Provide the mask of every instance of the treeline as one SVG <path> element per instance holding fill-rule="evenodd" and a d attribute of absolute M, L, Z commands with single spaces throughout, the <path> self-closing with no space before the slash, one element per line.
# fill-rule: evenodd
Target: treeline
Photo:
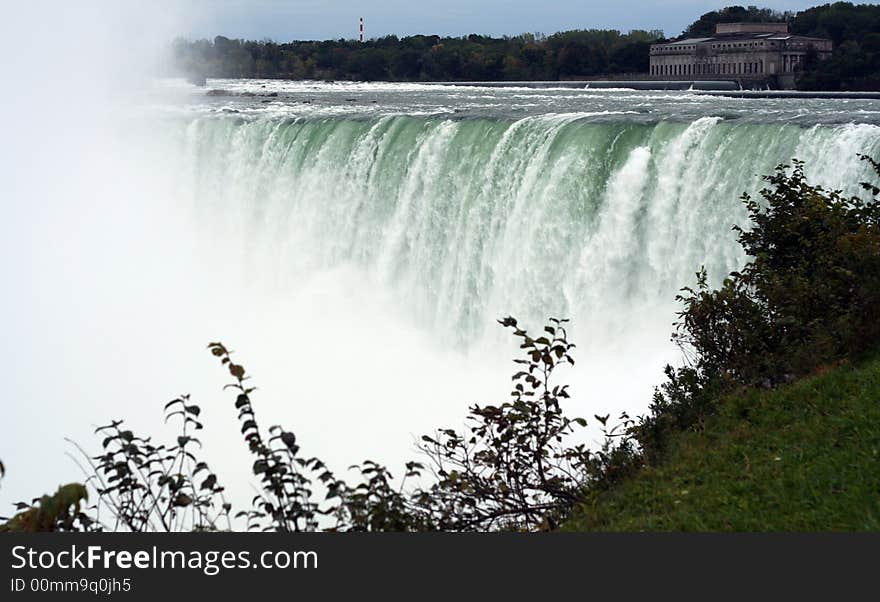
<path fill-rule="evenodd" d="M 332 80 L 457 81 L 552 80 L 617 73 L 647 73 L 650 44 L 662 39 L 662 32 L 654 31 L 576 30 L 546 36 L 531 34 L 500 38 L 476 35 L 461 37 L 441 37 L 434 35 L 419 35 L 400 38 L 392 35 L 360 43 L 352 40 L 276 42 L 235 40 L 218 35 L 214 40 L 176 41 L 173 50 L 175 62 L 180 69 L 189 75 L 229 78 L 275 78 Z"/>
<path fill-rule="evenodd" d="M 472 34 L 464 37 L 442 37 L 434 35 L 388 36 L 360 43 L 353 40 L 297 41 L 285 43 L 240 40 L 218 36 L 211 40 L 176 40 L 173 45 L 173 58 L 177 70 L 195 78 L 267 78 L 374 81 L 489 81 L 558 80 L 648 72 L 650 44 L 665 41 L 662 30 L 620 32 L 617 30 L 570 30 L 549 36 L 530 34 L 499 38 Z M 798 87 L 805 89 L 828 90 L 857 89 L 880 89 L 880 5 L 841 2 L 819 6 L 795 13 L 755 7 L 732 6 L 706 13 L 685 29 L 681 37 L 701 37 L 713 35 L 716 23 L 788 21 L 792 33 L 831 38 L 836 46 L 832 59 L 819 62 L 816 56 L 809 57 Z"/>
<path fill-rule="evenodd" d="M 786 21 L 790 22 L 797 16 L 791 12 L 783 12 L 765 8 L 759 8 L 755 6 L 744 7 L 740 6 L 730 6 L 718 10 L 705 13 L 682 32 L 681 38 L 692 38 L 709 37 L 714 35 L 716 25 L 720 23 L 736 23 L 741 22 L 756 23 L 779 22 Z"/>
<path fill-rule="evenodd" d="M 834 41 L 834 54 L 829 60 L 821 61 L 809 56 L 804 74 L 797 83 L 800 89 L 827 90 L 880 90 L 880 5 L 874 4 L 855 5 L 847 2 L 838 2 L 808 9 L 797 14 L 791 24 L 791 32 L 800 34 L 826 37 Z"/>

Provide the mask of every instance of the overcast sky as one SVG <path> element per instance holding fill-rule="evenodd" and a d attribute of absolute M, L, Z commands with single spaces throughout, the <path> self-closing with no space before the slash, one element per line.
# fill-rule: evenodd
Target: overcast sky
<path fill-rule="evenodd" d="M 688 24 L 704 13 L 735 2 L 718 0 L 447 0 L 440 2 L 424 2 L 407 0 L 192 0 L 182 34 L 186 37 L 212 37 L 216 35 L 253 39 L 270 38 L 275 40 L 356 38 L 358 16 L 365 17 L 367 37 L 416 34 L 464 35 L 474 33 L 497 35 L 531 32 L 553 33 L 560 30 L 593 28 L 634 29 L 662 29 L 668 35 L 677 35 Z M 767 0 L 756 4 L 779 10 L 798 10 L 822 3 L 815 0 Z"/>

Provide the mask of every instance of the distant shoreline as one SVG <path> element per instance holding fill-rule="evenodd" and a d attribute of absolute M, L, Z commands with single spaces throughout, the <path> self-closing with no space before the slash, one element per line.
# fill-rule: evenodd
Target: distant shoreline
<path fill-rule="evenodd" d="M 769 99 L 791 98 L 804 99 L 812 98 L 831 99 L 839 99 L 880 100 L 880 91 L 802 91 L 780 90 L 751 90 L 734 88 L 736 83 L 724 80 L 714 81 L 657 81 L 573 80 L 564 81 L 524 81 L 520 82 L 502 81 L 474 82 L 418 82 L 428 85 L 455 85 L 459 86 L 500 88 L 519 87 L 539 89 L 546 88 L 591 89 L 597 90 L 606 89 L 629 89 L 643 91 L 690 91 L 696 94 L 718 96 Z M 731 84 L 729 90 L 725 84 Z"/>
<path fill-rule="evenodd" d="M 525 81 L 429 81 L 411 82 L 376 80 L 372 81 L 332 80 L 336 83 L 361 84 L 388 84 L 498 88 L 561 89 L 584 90 L 618 90 L 691 92 L 696 95 L 718 96 L 736 98 L 771 99 L 803 99 L 880 100 L 880 91 L 805 91 L 783 90 L 754 90 L 738 88 L 736 82 L 725 80 L 684 80 L 680 81 L 638 80 L 625 81 L 619 80 L 547 80 Z M 321 81 L 281 78 L 210 78 L 215 79 L 242 80 Z M 205 82 L 196 85 L 212 88 Z M 213 89 L 208 91 L 214 93 L 218 91 Z"/>

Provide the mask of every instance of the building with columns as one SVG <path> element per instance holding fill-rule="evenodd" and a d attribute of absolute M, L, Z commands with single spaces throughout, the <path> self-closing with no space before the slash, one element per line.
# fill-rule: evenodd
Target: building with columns
<path fill-rule="evenodd" d="M 832 40 L 789 34 L 787 23 L 724 23 L 716 25 L 716 32 L 713 37 L 685 39 L 675 42 L 652 45 L 650 51 L 650 75 L 655 79 L 681 80 L 704 79 L 734 79 L 742 81 L 765 82 L 783 88 L 794 87 L 794 77 L 803 64 L 809 52 L 815 52 L 819 60 L 829 57 L 832 51 Z"/>

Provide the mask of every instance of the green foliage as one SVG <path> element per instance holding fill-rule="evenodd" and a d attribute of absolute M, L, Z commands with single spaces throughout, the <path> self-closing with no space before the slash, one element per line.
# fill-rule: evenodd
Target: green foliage
<path fill-rule="evenodd" d="M 353 40 L 297 41 L 286 43 L 239 40 L 218 36 L 211 40 L 175 40 L 172 50 L 176 70 L 193 77 L 314 79 L 376 81 L 505 81 L 550 80 L 648 72 L 650 44 L 665 41 L 663 31 L 571 30 L 547 36 L 531 34 L 499 38 L 476 35 L 449 37 L 419 35 L 400 38 L 392 35 L 359 43 Z M 831 59 L 820 61 L 816 52 L 808 53 L 797 87 L 808 90 L 868 90 L 880 88 L 880 6 L 839 2 L 811 8 L 797 13 L 756 7 L 730 6 L 704 14 L 682 32 L 681 38 L 713 36 L 717 23 L 740 22 L 788 22 L 792 33 L 833 39 L 835 49 Z"/>
<path fill-rule="evenodd" d="M 812 35 L 829 38 L 838 46 L 848 41 L 862 43 L 866 38 L 875 36 L 880 30 L 880 7 L 876 4 L 855 4 L 848 2 L 836 2 L 813 7 L 800 12 L 791 20 L 790 32 L 805 35 Z"/>
<path fill-rule="evenodd" d="M 880 360 L 876 356 L 859 366 L 845 365 L 770 391 L 747 387 L 723 398 L 715 415 L 707 418 L 698 430 L 669 431 L 665 461 L 654 463 L 610 490 L 591 492 L 565 525 L 564 530 L 635 531 L 773 531 L 880 530 Z"/>
<path fill-rule="evenodd" d="M 616 449 L 620 462 L 641 467 L 609 488 L 589 487 L 584 505 L 566 528 L 613 530 L 750 530 L 875 529 L 879 528 L 880 449 L 880 363 L 876 359 L 859 371 L 840 368 L 825 376 L 786 386 L 801 375 L 828 370 L 878 348 L 880 338 L 880 188 L 868 182 L 861 186 L 873 197 L 867 201 L 809 184 L 800 161 L 767 176 L 761 202 L 743 196 L 750 218 L 750 229 L 735 227 L 744 250 L 752 259 L 741 271 L 731 273 L 718 289 L 708 287 L 705 270 L 697 274 L 697 288 L 684 288 L 678 299 L 684 304 L 673 337 L 690 361 L 683 368 L 666 367 L 667 380 L 656 392 L 649 414 L 634 423 L 624 423 L 624 440 Z M 869 157 L 861 157 L 879 173 L 880 165 Z M 778 391 L 761 392 L 782 385 Z"/>
<path fill-rule="evenodd" d="M 847 2 L 837 2 L 814 7 L 800 12 L 790 21 L 790 32 L 798 34 L 830 38 L 834 43 L 834 52 L 830 59 L 819 61 L 815 55 L 808 55 L 804 71 L 797 83 L 799 90 L 880 90 L 880 7 L 876 4 L 855 4 Z"/>
<path fill-rule="evenodd" d="M 774 174 L 764 178 L 770 185 L 761 192 L 762 202 L 743 197 L 750 216 L 751 230 L 736 227 L 743 250 L 753 258 L 742 271 L 732 273 L 717 290 L 710 290 L 702 273 L 697 289 L 686 288 L 679 298 L 684 305 L 673 339 L 695 356 L 695 367 L 702 373 L 748 385 L 759 383 L 775 384 L 808 371 L 821 364 L 863 352 L 880 341 L 880 203 L 845 197 L 838 191 L 828 191 L 807 182 L 801 162 L 795 160 L 793 169 L 780 165 Z"/>
<path fill-rule="evenodd" d="M 174 41 L 173 54 L 177 68 L 184 73 L 210 77 L 289 78 L 294 79 L 425 81 L 504 80 L 555 80 L 561 77 L 587 76 L 614 73 L 648 72 L 649 44 L 662 38 L 662 32 L 632 31 L 625 34 L 615 30 L 577 30 L 558 33 L 548 37 L 530 34 L 502 38 L 474 35 L 464 37 L 412 36 L 401 38 L 389 36 L 360 43 L 352 40 L 324 41 L 299 41 L 284 43 L 233 40 L 220 36 L 212 40 Z"/>
<path fill-rule="evenodd" d="M 720 23 L 727 23 L 746 22 L 753 23 L 776 22 L 784 21 L 791 18 L 792 14 L 754 6 L 743 7 L 736 5 L 705 13 L 682 32 L 682 37 L 689 38 L 709 37 L 715 34 L 716 25 Z"/>
<path fill-rule="evenodd" d="M 22 511 L 0 526 L 0 532 L 30 532 L 86 531 L 92 529 L 93 522 L 83 511 L 81 504 L 88 499 L 88 491 L 83 485 L 76 483 L 61 486 L 53 496 L 45 495 L 38 499 L 33 500 L 31 505 L 23 503 L 17 504 L 17 508 Z"/>
<path fill-rule="evenodd" d="M 746 195 L 742 197 L 750 216 L 751 229 L 735 228 L 744 251 L 752 258 L 741 271 L 731 273 L 717 290 L 708 287 L 705 270 L 697 274 L 697 288 L 685 288 L 678 298 L 683 304 L 673 337 L 683 350 L 689 364 L 679 368 L 666 367 L 667 381 L 656 390 L 649 414 L 628 426 L 624 440 L 630 447 L 618 451 L 621 462 L 648 465 L 647 474 L 672 461 L 676 443 L 691 433 L 702 433 L 724 407 L 724 400 L 736 393 L 747 398 L 756 386 L 769 389 L 876 349 L 880 341 L 880 205 L 877 201 L 878 187 L 866 182 L 862 187 L 873 196 L 868 202 L 807 183 L 802 163 L 794 160 L 793 167 L 781 165 L 769 176 L 760 203 Z M 880 164 L 867 157 L 862 157 L 880 174 Z M 751 411 L 744 406 L 743 417 Z"/>

